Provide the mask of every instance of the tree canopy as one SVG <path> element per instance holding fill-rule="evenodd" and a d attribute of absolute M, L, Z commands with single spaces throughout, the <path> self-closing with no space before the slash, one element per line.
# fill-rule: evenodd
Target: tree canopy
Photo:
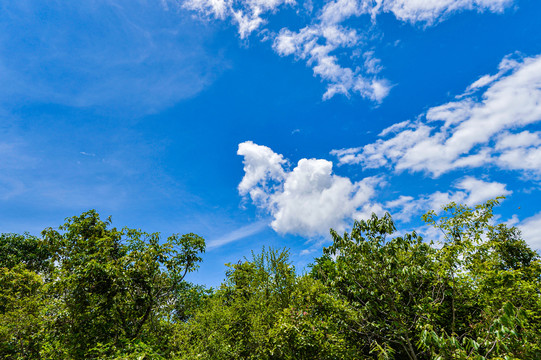
<path fill-rule="evenodd" d="M 299 273 L 290 261 L 288 249 L 265 249 L 227 266 L 226 279 L 219 288 L 211 289 L 187 282 L 184 278 L 201 264 L 206 242 L 196 234 L 174 235 L 167 237 L 134 229 L 112 227 L 111 218 L 104 220 L 93 210 L 68 219 L 58 229 L 46 228 L 39 237 L 26 234 L 0 234 L 0 357 L 7 359 L 457 359 L 541 359 L 541 261 L 539 255 L 526 244 L 518 229 L 496 222 L 492 212 L 499 200 L 492 200 L 474 207 L 451 203 L 438 212 L 431 211 L 422 218 L 441 235 L 436 239 L 424 239 L 414 231 L 398 233 L 390 214 L 355 221 L 350 232 L 339 234 L 331 229 L 332 243 L 315 259 L 307 272 Z"/>

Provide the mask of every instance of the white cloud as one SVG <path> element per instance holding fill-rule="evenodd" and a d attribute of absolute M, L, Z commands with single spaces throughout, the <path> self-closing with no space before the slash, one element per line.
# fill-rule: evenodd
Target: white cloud
<path fill-rule="evenodd" d="M 466 10 L 476 10 L 480 12 L 484 11 L 501 12 L 512 4 L 514 0 L 365 0 L 364 2 L 372 5 L 371 13 L 375 14 L 383 11 L 392 13 L 397 19 L 413 23 L 423 22 L 430 25 L 455 12 Z"/>
<path fill-rule="evenodd" d="M 294 55 L 296 59 L 306 61 L 308 65 L 312 67 L 314 74 L 320 77 L 328 83 L 327 89 L 322 99 L 328 99 L 338 94 L 349 96 L 351 92 L 357 92 L 362 96 L 379 103 L 388 95 L 391 86 L 387 80 L 378 78 L 373 75 L 367 76 L 362 74 L 359 69 L 354 70 L 350 68 L 339 65 L 338 57 L 331 54 L 338 49 L 355 47 L 360 38 L 355 30 L 342 27 L 332 23 L 321 23 L 306 27 L 297 32 L 293 32 L 287 29 L 282 29 L 275 39 L 273 46 L 276 52 L 282 56 Z M 371 66 L 366 73 L 376 72 L 378 64 L 373 55 L 369 55 L 365 64 L 366 68 Z"/>
<path fill-rule="evenodd" d="M 381 60 L 377 58 L 374 56 L 375 52 L 373 51 L 368 51 L 363 54 L 364 60 L 365 58 L 364 64 L 364 68 L 366 73 L 371 74 L 376 74 L 382 71 L 383 70 L 383 66 L 381 64 Z"/>
<path fill-rule="evenodd" d="M 369 216 L 373 212 L 382 212 L 381 207 L 371 202 L 371 198 L 375 195 L 375 190 L 382 180 L 375 177 L 370 177 L 354 183 L 350 179 L 333 174 L 332 167 L 332 162 L 321 159 L 301 159 L 291 171 L 287 171 L 283 167 L 286 163 L 282 155 L 276 154 L 268 147 L 257 145 L 251 142 L 240 143 L 238 154 L 244 156 L 244 165 L 245 175 L 239 186 L 240 195 L 249 195 L 253 202 L 260 208 L 274 216 L 271 226 L 276 232 L 296 234 L 308 237 L 324 236 L 328 234 L 330 227 L 340 231 L 344 230 L 348 221 Z"/>
<path fill-rule="evenodd" d="M 280 7 L 286 5 L 291 5 L 295 4 L 295 0 L 242 0 L 238 1 L 230 0 L 185 0 L 182 5 L 187 9 L 195 11 L 206 17 L 213 17 L 223 20 L 229 18 L 238 26 L 239 36 L 243 39 L 247 38 L 250 34 L 259 29 L 266 21 L 263 16 L 268 13 L 274 13 Z"/>
<path fill-rule="evenodd" d="M 307 26 L 295 32 L 283 27 L 275 39 L 273 47 L 280 56 L 292 55 L 298 60 L 305 60 L 308 66 L 311 66 L 315 75 L 320 77 L 328 83 L 327 90 L 323 96 L 324 100 L 329 99 L 338 94 L 349 96 L 351 92 L 355 92 L 366 98 L 379 103 L 387 96 L 391 88 L 389 81 L 376 76 L 382 69 L 380 62 L 375 56 L 374 51 L 367 51 L 363 54 L 364 60 L 364 73 L 358 68 L 345 67 L 339 64 L 339 58 L 332 54 L 338 50 L 356 48 L 360 46 L 360 42 L 364 36 L 360 34 L 358 29 L 340 25 L 342 22 L 353 16 L 361 16 L 364 12 L 358 0 L 337 0 L 328 2 L 322 9 L 315 23 Z"/>
<path fill-rule="evenodd" d="M 522 233 L 522 237 L 532 248 L 537 250 L 541 250 L 541 213 L 539 213 L 522 221 L 518 226 Z"/>
<path fill-rule="evenodd" d="M 254 144 L 251 140 L 243 143 L 239 144 L 237 155 L 244 156 L 244 170 L 245 174 L 241 182 L 238 187 L 239 192 L 242 196 L 249 194 L 253 201 L 260 203 L 266 203 L 270 192 L 274 191 L 278 184 L 282 183 L 286 175 L 283 166 L 286 162 L 282 155 L 274 153 L 269 147 Z"/>
<path fill-rule="evenodd" d="M 190 0 L 183 3 L 184 7 L 198 12 L 206 16 L 213 16 L 219 19 L 225 19 L 228 9 L 228 5 L 225 0 Z"/>
<path fill-rule="evenodd" d="M 498 67 L 499 71 L 493 75 L 488 74 L 483 76 L 469 86 L 465 94 L 468 95 L 477 90 L 478 89 L 482 88 L 491 84 L 498 79 L 507 72 L 516 68 L 520 66 L 520 64 L 517 60 L 512 58 L 511 56 L 506 56 L 500 63 Z"/>
<path fill-rule="evenodd" d="M 268 15 L 276 12 L 285 7 L 297 6 L 295 0 L 184 0 L 183 6 L 203 16 L 232 21 L 238 28 L 240 38 L 244 39 L 254 32 L 264 33 L 263 39 L 273 39 L 273 48 L 279 56 L 293 56 L 297 60 L 303 60 L 313 70 L 314 74 L 327 83 L 327 89 L 323 96 L 324 101 L 338 94 L 349 96 L 354 93 L 379 104 L 388 94 L 393 85 L 387 80 L 376 75 L 383 69 L 381 62 L 367 46 L 378 15 L 384 12 L 393 14 L 398 20 L 413 23 L 422 23 L 427 26 L 442 20 L 448 15 L 463 10 L 501 12 L 513 3 L 513 0 L 329 0 L 318 11 L 314 11 L 312 2 L 305 3 L 315 16 L 309 19 L 308 23 L 294 31 L 295 26 L 286 26 L 276 33 L 263 26 L 268 22 Z M 360 53 L 365 61 L 361 64 L 343 65 Z M 343 25 L 347 19 L 364 17 L 366 21 L 356 21 L 354 25 Z M 479 79 L 479 84 L 488 82 L 489 78 Z"/>
<path fill-rule="evenodd" d="M 388 139 L 380 139 L 373 143 L 359 148 L 336 150 L 331 152 L 338 157 L 341 164 L 350 164 L 359 163 L 369 168 L 392 166 L 397 171 L 405 170 L 426 172 L 436 176 L 454 169 L 466 167 L 477 167 L 492 164 L 505 169 L 522 170 L 537 176 L 541 174 L 541 150 L 540 145 L 541 131 L 530 132 L 523 129 L 541 121 L 541 55 L 517 61 L 507 58 L 503 60 L 498 75 L 483 77 L 470 86 L 465 94 L 455 101 L 432 108 L 427 111 L 424 121 L 410 122 L 402 122 L 382 131 L 382 136 L 399 131 Z M 470 92 L 486 88 L 479 98 Z"/>
<path fill-rule="evenodd" d="M 538 176 L 541 171 L 541 150 L 540 146 L 535 148 L 522 148 L 510 150 L 505 152 L 501 154 L 497 160 L 499 165 L 508 169 L 519 170 L 525 170 Z"/>
<path fill-rule="evenodd" d="M 528 131 L 525 131 L 515 134 L 508 132 L 503 133 L 500 135 L 495 147 L 496 150 L 513 149 L 524 147 L 536 146 L 541 145 L 541 133 L 532 133 Z"/>
<path fill-rule="evenodd" d="M 295 234 L 311 238 L 325 236 L 331 228 L 341 231 L 345 230 L 352 220 L 366 218 L 374 212 L 380 215 L 385 211 L 389 211 L 396 220 L 407 222 L 431 209 L 438 210 L 443 206 L 451 202 L 461 203 L 472 206 L 500 196 L 507 196 L 513 194 L 504 183 L 487 181 L 468 176 L 459 179 L 452 185 L 453 189 L 446 192 L 439 191 L 414 197 L 402 195 L 397 198 L 382 205 L 377 200 L 377 190 L 386 183 L 379 177 L 368 177 L 354 183 L 348 178 L 334 174 L 332 162 L 322 159 L 301 159 L 291 170 L 287 169 L 288 162 L 284 158 L 267 147 L 255 144 L 251 141 L 239 144 L 238 154 L 243 156 L 245 174 L 238 188 L 241 195 L 248 196 L 257 207 L 274 217 L 270 226 L 279 233 Z"/>
<path fill-rule="evenodd" d="M 471 206 L 483 203 L 489 199 L 493 199 L 499 196 L 507 196 L 513 193 L 505 187 L 507 185 L 497 182 L 489 182 L 481 180 L 469 176 L 461 179 L 452 186 L 459 190 L 444 192 L 438 191 L 434 193 L 426 195 L 422 195 L 417 198 L 402 195 L 398 198 L 392 201 L 385 203 L 384 208 L 389 210 L 395 219 L 405 221 L 409 221 L 413 217 L 431 210 L 439 210 L 445 205 L 451 202 L 464 204 Z"/>
<path fill-rule="evenodd" d="M 380 137 L 384 137 L 388 135 L 388 134 L 395 133 L 407 127 L 410 123 L 410 121 L 409 120 L 405 120 L 407 121 L 400 122 L 388 127 L 382 131 L 377 135 Z"/>
<path fill-rule="evenodd" d="M 464 200 L 464 203 L 469 206 L 480 204 L 488 200 L 501 196 L 508 196 L 513 192 L 506 189 L 506 185 L 498 182 L 488 182 L 471 177 L 466 177 L 457 183 L 455 187 L 466 191 L 468 195 Z"/>

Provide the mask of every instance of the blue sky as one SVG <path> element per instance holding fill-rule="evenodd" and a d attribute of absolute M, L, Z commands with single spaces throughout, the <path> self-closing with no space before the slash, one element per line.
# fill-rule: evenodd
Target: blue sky
<path fill-rule="evenodd" d="M 235 262 L 264 246 L 288 247 L 300 272 L 329 243 L 328 228 L 346 230 L 354 219 L 390 211 L 402 229 L 426 231 L 419 220 L 421 213 L 450 201 L 474 204 L 501 195 L 508 197 L 497 210 L 498 219 L 520 227 L 531 246 L 541 250 L 541 32 L 541 2 L 533 0 L 339 0 L 320 2 L 312 0 L 158 0 L 30 1 L 0 1 L 0 232 L 40 232 L 44 227 L 61 225 L 63 219 L 94 207 L 104 216 L 112 215 L 114 223 L 165 234 L 195 232 L 207 239 L 208 250 L 201 268 L 190 280 L 215 287 L 224 278 L 225 262 Z"/>

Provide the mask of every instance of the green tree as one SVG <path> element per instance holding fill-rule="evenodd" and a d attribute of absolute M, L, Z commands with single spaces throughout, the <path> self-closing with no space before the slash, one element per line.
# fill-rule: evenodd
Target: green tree
<path fill-rule="evenodd" d="M 446 325 L 440 323 L 437 330 L 428 324 L 423 331 L 421 345 L 430 350 L 432 357 L 446 358 L 450 356 L 461 359 L 472 358 L 480 359 L 491 358 L 541 358 L 541 342 L 538 335 L 540 333 L 541 301 L 539 294 L 541 275 L 541 263 L 538 254 L 529 248 L 521 238 L 519 230 L 513 227 L 509 228 L 504 224 L 493 224 L 493 208 L 500 202 L 496 199 L 474 207 L 451 203 L 443 208 L 443 212 L 438 216 L 433 210 L 424 216 L 425 221 L 441 231 L 444 237 L 443 247 L 438 252 L 438 270 L 440 275 L 447 278 L 446 288 L 447 300 L 439 310 L 452 320 Z"/>
<path fill-rule="evenodd" d="M 24 264 L 28 270 L 39 272 L 44 272 L 48 271 L 51 264 L 50 261 L 51 254 L 45 243 L 40 239 L 27 233 L 22 235 L 10 233 L 2 233 L 0 236 L 0 267 L 12 268 L 21 264 Z"/>
<path fill-rule="evenodd" d="M 203 239 L 194 234 L 174 235 L 162 240 L 159 234 L 126 228 L 118 230 L 94 211 L 70 218 L 57 230 L 45 229 L 42 239 L 28 235 L 0 234 L 0 357 L 8 359 L 225 359 L 492 359 L 541 359 L 541 259 L 524 241 L 518 229 L 495 223 L 492 211 L 498 200 L 472 207 L 451 203 L 438 212 L 430 211 L 423 219 L 442 234 L 439 243 L 427 242 L 414 232 L 394 237 L 395 226 L 389 214 L 355 222 L 350 233 L 339 234 L 331 230 L 333 242 L 315 262 L 308 274 L 297 276 L 287 250 L 265 250 L 235 264 L 227 264 L 226 280 L 217 290 L 186 283 L 185 276 L 197 268 L 205 247 Z"/>
<path fill-rule="evenodd" d="M 131 343 L 143 342 L 162 352 L 167 352 L 167 336 L 171 331 L 171 316 L 175 303 L 175 291 L 181 287 L 186 274 L 196 269 L 201 259 L 200 254 L 205 248 L 204 239 L 194 234 L 169 236 L 164 242 L 157 233 L 149 234 L 139 230 L 110 228 L 111 220 L 101 221 L 96 211 L 90 211 L 69 219 L 58 231 L 50 228 L 43 231 L 43 237 L 52 253 L 55 264 L 53 280 L 49 285 L 49 294 L 54 301 L 55 317 L 48 330 L 49 342 L 45 352 L 46 357 L 84 359 L 105 356 L 104 351 L 112 347 L 119 349 L 128 348 Z"/>
<path fill-rule="evenodd" d="M 493 207 L 499 203 L 496 199 L 474 207 L 452 204 L 445 206 L 440 216 L 433 211 L 424 216 L 425 222 L 441 231 L 444 240 L 442 244 L 427 243 L 414 233 L 390 238 L 396 227 L 387 213 L 382 219 L 374 215 L 369 220 L 356 222 L 350 234 L 339 235 L 332 230 L 333 243 L 316 262 L 311 275 L 323 282 L 329 291 L 347 302 L 352 309 L 358 313 L 358 319 L 348 327 L 364 348 L 359 356 L 402 359 L 463 358 L 541 358 L 539 338 L 541 309 L 539 292 L 541 273 L 539 256 L 526 245 L 517 229 L 493 223 Z"/>
<path fill-rule="evenodd" d="M 0 235 L 0 357 L 4 359 L 35 359 L 39 357 L 46 305 L 44 294 L 44 279 L 50 270 L 51 264 L 50 259 L 51 255 L 44 243 L 38 238 L 26 233 L 22 235 L 9 233 Z"/>
<path fill-rule="evenodd" d="M 45 301 L 43 295 L 43 282 L 41 276 L 30 270 L 22 263 L 11 268 L 0 267 L 0 359 L 40 359 L 41 339 L 45 310 Z"/>
<path fill-rule="evenodd" d="M 357 343 L 353 340 L 348 331 L 351 324 L 355 322 L 357 314 L 347 303 L 327 291 L 321 282 L 308 275 L 299 278 L 292 294 L 289 306 L 280 313 L 274 325 L 269 332 L 270 345 L 268 350 L 269 358 L 274 359 L 294 360 L 301 359 L 306 360 L 311 359 L 315 360 L 334 359 L 358 359 L 360 350 Z"/>
<path fill-rule="evenodd" d="M 374 214 L 370 220 L 355 221 L 351 234 L 345 233 L 342 237 L 332 230 L 333 244 L 324 250 L 324 256 L 317 259 L 312 271 L 313 276 L 321 280 L 333 292 L 349 303 L 358 314 L 354 323 L 350 325 L 350 331 L 356 335 L 356 341 L 363 348 L 361 356 L 378 355 L 390 357 L 393 353 L 399 358 L 417 359 L 424 351 L 416 346 L 417 339 L 416 329 L 429 319 L 434 308 L 433 303 L 441 298 L 441 289 L 436 285 L 434 257 L 436 250 L 414 233 L 391 239 L 387 239 L 395 230 L 395 226 L 389 214 L 380 219 Z"/>
<path fill-rule="evenodd" d="M 178 347 L 183 359 L 199 358 L 204 359 L 270 359 L 269 350 L 272 345 L 270 341 L 270 332 L 283 310 L 289 306 L 296 281 L 295 271 L 288 259 L 288 250 L 263 250 L 261 254 L 252 254 L 252 259 L 233 264 L 227 264 L 229 268 L 226 274 L 226 281 L 208 300 L 203 307 L 199 309 L 192 319 L 182 327 L 177 335 Z"/>
<path fill-rule="evenodd" d="M 204 308 L 214 292 L 212 288 L 208 289 L 201 285 L 195 285 L 184 281 L 174 288 L 174 294 L 173 296 L 175 301 L 172 316 L 173 321 L 176 323 L 182 322 L 183 323 L 189 321 L 195 314 L 198 310 Z"/>

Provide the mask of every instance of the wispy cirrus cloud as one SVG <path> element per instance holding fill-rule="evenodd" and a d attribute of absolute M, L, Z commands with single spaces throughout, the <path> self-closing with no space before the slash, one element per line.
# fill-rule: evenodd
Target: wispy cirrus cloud
<path fill-rule="evenodd" d="M 110 110 L 129 115 L 153 113 L 195 95 L 211 83 L 223 66 L 218 49 L 211 50 L 203 45 L 213 34 L 185 15 L 164 9 L 159 1 L 100 0 L 88 2 L 44 2 L 28 0 L 0 4 L 2 15 L 0 22 L 0 80 L 7 85 L 0 88 L 0 104 L 9 107 L 31 103 L 50 103 L 78 107 Z"/>
<path fill-rule="evenodd" d="M 407 121 L 396 124 L 382 131 L 380 136 L 388 138 L 356 148 L 333 150 L 332 153 L 338 157 L 340 164 L 359 164 L 367 168 L 389 167 L 397 171 L 425 172 L 435 177 L 455 169 L 464 168 L 475 168 L 491 165 L 499 168 L 521 171 L 524 175 L 541 176 L 541 132 L 536 127 L 541 121 L 541 55 L 521 59 L 505 58 L 500 65 L 500 71 L 494 75 L 485 75 L 468 87 L 465 93 L 457 97 L 457 100 L 429 109 L 421 120 L 414 122 Z"/>
<path fill-rule="evenodd" d="M 256 234 L 260 232 L 265 229 L 268 225 L 267 221 L 262 220 L 257 222 L 243 226 L 219 237 L 209 240 L 207 246 L 207 250 L 212 250 L 226 245 L 235 242 L 239 241 Z"/>
<path fill-rule="evenodd" d="M 304 61 L 313 70 L 314 74 L 328 85 L 322 99 L 329 99 L 338 94 L 349 96 L 354 93 L 379 104 L 388 95 L 393 83 L 379 74 L 384 67 L 370 47 L 370 36 L 380 14 L 390 12 L 397 20 L 427 27 L 444 20 L 448 16 L 464 10 L 500 13 L 513 4 L 513 0 L 435 0 L 429 1 L 407 0 L 336 0 L 328 1 L 314 9 L 312 4 L 307 11 L 300 10 L 296 0 L 186 0 L 182 2 L 183 7 L 195 12 L 204 18 L 213 18 L 231 22 L 237 27 L 240 38 L 245 39 L 255 32 L 263 35 L 264 40 L 271 39 L 274 51 L 281 56 L 292 56 L 298 61 Z M 300 16 L 295 19 L 295 23 L 281 28 L 277 31 L 270 24 L 272 15 L 286 8 L 295 8 Z M 308 12 L 308 22 L 304 19 Z"/>

